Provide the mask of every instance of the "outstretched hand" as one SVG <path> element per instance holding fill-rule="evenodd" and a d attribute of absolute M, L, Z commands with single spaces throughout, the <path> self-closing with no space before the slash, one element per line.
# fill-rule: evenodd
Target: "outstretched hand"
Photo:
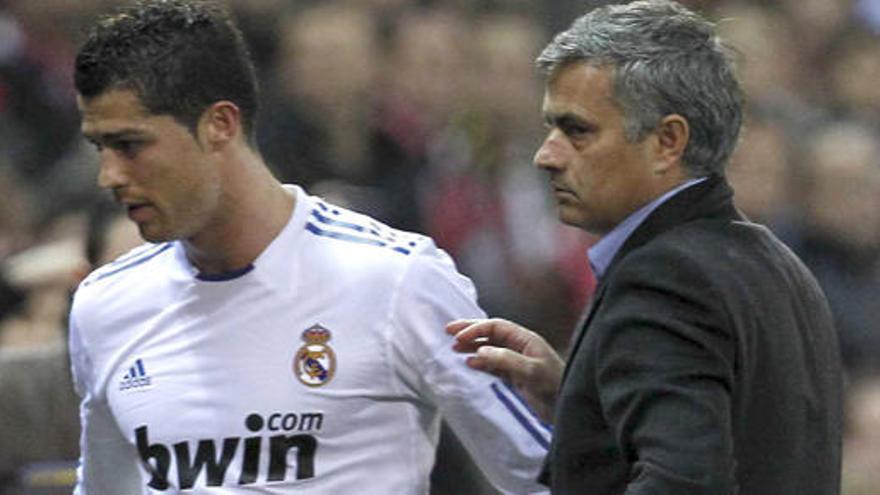
<path fill-rule="evenodd" d="M 466 361 L 469 367 L 495 375 L 514 385 L 542 420 L 550 422 L 565 363 L 547 342 L 538 334 L 526 328 L 509 321 L 498 318 L 481 320 L 460 320 L 449 323 L 446 329 L 449 334 L 455 335 L 454 350 L 463 353 L 473 353 Z"/>

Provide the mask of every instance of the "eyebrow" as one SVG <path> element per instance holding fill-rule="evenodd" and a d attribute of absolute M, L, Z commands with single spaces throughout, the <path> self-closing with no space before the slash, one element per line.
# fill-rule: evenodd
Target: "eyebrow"
<path fill-rule="evenodd" d="M 104 143 L 118 141 L 126 139 L 144 137 L 144 135 L 141 131 L 135 130 L 122 130 L 122 131 L 98 133 L 90 133 L 84 132 L 82 133 L 85 139 L 93 143 Z"/>
<path fill-rule="evenodd" d="M 569 112 L 565 112 L 558 114 L 551 112 L 546 112 L 542 114 L 546 124 L 556 126 L 562 126 L 574 124 L 584 126 L 594 126 L 593 122 L 584 116 Z"/>

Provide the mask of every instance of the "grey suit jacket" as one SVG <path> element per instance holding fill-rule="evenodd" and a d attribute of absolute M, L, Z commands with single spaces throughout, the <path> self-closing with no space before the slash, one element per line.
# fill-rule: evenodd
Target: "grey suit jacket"
<path fill-rule="evenodd" d="M 543 476 L 556 494 L 650 494 L 833 495 L 839 493 L 840 471 L 842 388 L 838 346 L 827 302 L 814 278 L 792 252 L 763 227 L 744 220 L 733 207 L 731 190 L 723 179 L 715 177 L 684 190 L 656 209 L 625 243 L 602 278 L 584 326 L 575 338 L 556 406 L 553 441 Z"/>

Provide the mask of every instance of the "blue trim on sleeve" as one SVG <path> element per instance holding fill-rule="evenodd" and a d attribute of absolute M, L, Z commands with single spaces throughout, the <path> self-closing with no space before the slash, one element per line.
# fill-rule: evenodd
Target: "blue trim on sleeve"
<path fill-rule="evenodd" d="M 516 406 L 502 391 L 497 382 L 491 384 L 491 388 L 500 401 L 505 405 L 515 418 L 527 431 L 536 441 L 540 446 L 547 450 L 549 449 L 549 441 L 542 434 Z"/>
<path fill-rule="evenodd" d="M 528 404 L 516 390 L 507 383 L 503 382 L 502 383 L 504 386 L 514 397 L 535 419 L 547 432 L 552 434 L 552 425 L 548 424 L 541 420 Z"/>

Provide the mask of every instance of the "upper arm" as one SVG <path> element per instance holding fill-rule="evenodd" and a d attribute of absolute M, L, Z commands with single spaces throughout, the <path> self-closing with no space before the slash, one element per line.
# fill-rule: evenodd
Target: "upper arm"
<path fill-rule="evenodd" d="M 450 320 L 486 317 L 476 302 L 476 293 L 470 281 L 455 270 L 454 264 L 447 254 L 437 249 L 414 260 L 401 285 L 394 307 L 394 345 L 413 373 L 424 398 L 438 408 L 445 419 L 490 481 L 497 487 L 517 493 L 535 493 L 545 490 L 535 481 L 551 435 L 513 391 L 489 375 L 467 368 L 464 356 L 452 350 L 453 338 L 445 332 L 445 326 Z"/>
<path fill-rule="evenodd" d="M 425 252 L 416 252 L 393 296 L 391 321 L 392 333 L 389 339 L 398 360 L 405 367 L 409 368 L 420 377 L 424 377 L 432 363 L 438 359 L 452 359 L 463 365 L 464 358 L 452 352 L 452 337 L 445 333 L 445 324 L 456 319 L 482 318 L 486 316 L 478 304 L 475 288 L 470 280 L 457 271 L 451 258 L 444 252 L 438 249 L 430 249 Z"/>

